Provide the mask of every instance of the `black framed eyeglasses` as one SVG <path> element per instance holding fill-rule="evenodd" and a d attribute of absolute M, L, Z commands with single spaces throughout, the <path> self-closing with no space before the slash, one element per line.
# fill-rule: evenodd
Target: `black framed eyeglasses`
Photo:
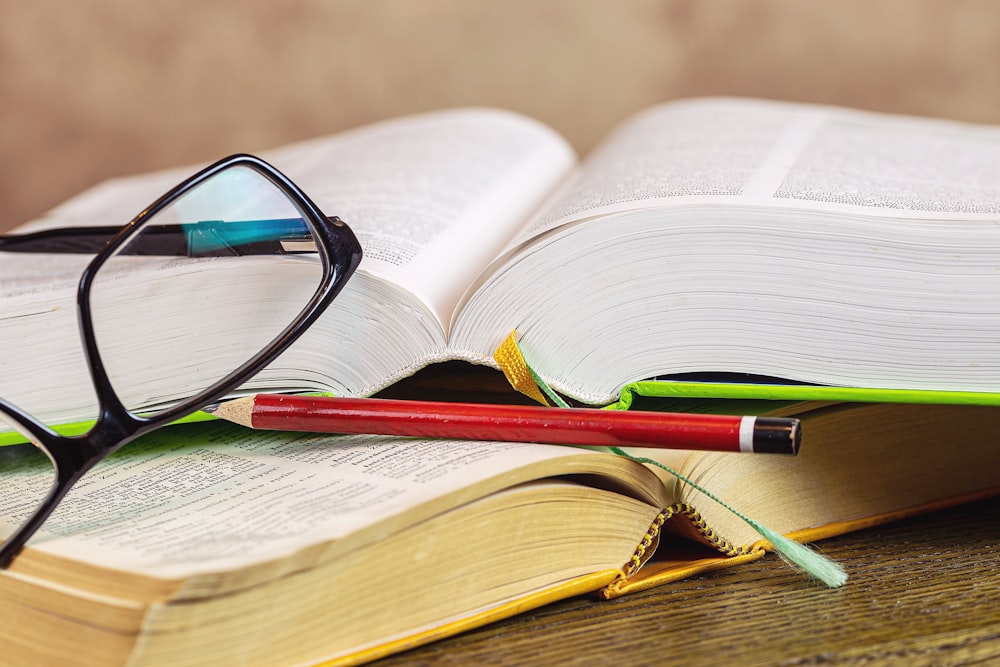
<path fill-rule="evenodd" d="M 0 399 L 0 429 L 17 431 L 28 444 L 0 447 L 0 483 L 13 489 L 0 508 L 0 568 L 6 568 L 79 480 L 99 462 L 139 436 L 173 422 L 215 402 L 247 382 L 299 338 L 335 298 L 360 263 L 362 252 L 357 238 L 342 220 L 326 217 L 303 192 L 275 168 L 253 155 L 234 155 L 213 164 L 172 189 L 108 239 L 109 228 L 49 231 L 7 238 L 0 243 L 0 252 L 99 252 L 86 267 L 76 289 L 80 333 L 97 400 L 97 417 L 89 431 L 79 436 L 62 435 L 5 400 Z M 191 318 L 212 316 L 213 332 L 210 340 L 191 340 Z"/>

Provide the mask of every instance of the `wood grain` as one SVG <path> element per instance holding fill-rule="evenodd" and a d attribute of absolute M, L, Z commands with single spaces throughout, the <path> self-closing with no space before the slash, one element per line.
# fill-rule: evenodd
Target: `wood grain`
<path fill-rule="evenodd" d="M 411 665 L 629 664 L 738 665 L 1000 665 L 1000 498 L 998 498 L 825 541 L 818 546 L 846 566 L 852 578 L 843 589 L 828 590 L 804 581 L 776 557 L 612 601 L 601 602 L 585 598 L 564 601 L 509 620 L 379 661 L 378 666 Z"/>

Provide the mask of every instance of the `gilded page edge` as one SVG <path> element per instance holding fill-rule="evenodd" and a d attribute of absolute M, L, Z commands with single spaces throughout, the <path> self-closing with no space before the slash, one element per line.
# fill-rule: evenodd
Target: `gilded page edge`
<path fill-rule="evenodd" d="M 557 601 L 602 590 L 622 575 L 621 570 L 613 569 L 580 576 L 542 590 L 534 592 L 499 605 L 435 627 L 357 651 L 340 657 L 317 663 L 316 667 L 338 667 L 361 664 L 404 651 L 508 618 Z"/>
<path fill-rule="evenodd" d="M 768 540 L 761 540 L 744 548 L 742 553 L 689 560 L 668 560 L 647 562 L 630 577 L 617 580 L 598 592 L 601 599 L 610 599 L 652 588 L 700 574 L 727 568 L 761 559 L 772 549 Z M 852 520 L 832 522 L 821 526 L 789 532 L 787 536 L 799 542 L 810 542 L 829 538 L 904 519 L 975 502 L 1000 495 L 1000 486 L 928 502 L 911 507 L 877 514 Z M 660 548 L 669 549 L 669 543 L 667 539 Z M 684 512 L 676 516 L 688 516 Z"/>

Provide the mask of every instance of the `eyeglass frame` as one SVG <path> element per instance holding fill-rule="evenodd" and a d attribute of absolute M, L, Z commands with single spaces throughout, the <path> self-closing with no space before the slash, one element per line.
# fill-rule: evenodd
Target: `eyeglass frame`
<path fill-rule="evenodd" d="M 287 349 L 313 324 L 341 291 L 362 260 L 362 247 L 351 229 L 339 218 L 325 216 L 314 202 L 286 176 L 264 160 L 250 154 L 235 154 L 211 164 L 168 191 L 119 230 L 85 268 L 78 284 L 76 295 L 79 331 L 98 404 L 97 418 L 86 433 L 70 436 L 60 434 L 11 403 L 0 397 L 0 411 L 49 458 L 55 470 L 55 481 L 32 515 L 0 544 L 0 569 L 6 569 L 80 478 L 101 461 L 137 438 L 213 404 L 250 379 Z M 143 228 L 144 224 L 186 193 L 220 173 L 235 166 L 248 167 L 267 179 L 292 202 L 315 233 L 316 249 L 322 265 L 323 277 L 314 294 L 297 316 L 262 349 L 224 377 L 192 396 L 147 418 L 126 408 L 111 383 L 101 358 L 94 329 L 90 300 L 90 294 L 98 269 Z"/>

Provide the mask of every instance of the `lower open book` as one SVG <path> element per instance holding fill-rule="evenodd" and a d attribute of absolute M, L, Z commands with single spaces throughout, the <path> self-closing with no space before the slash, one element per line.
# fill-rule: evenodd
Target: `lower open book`
<path fill-rule="evenodd" d="M 609 453 L 566 447 L 253 432 L 220 422 L 167 428 L 129 446 L 83 480 L 9 569 L 0 572 L 0 653 L 9 664 L 142 665 L 290 665 L 364 662 L 563 598 L 586 593 L 609 597 L 764 556 L 766 546 L 742 520 L 664 472 Z M 797 408 L 803 421 L 803 449 L 797 457 L 645 450 L 749 515 L 783 533 L 810 540 L 996 492 L 1000 450 L 993 441 L 1000 428 L 1000 407 L 809 404 Z M 18 463 L 24 446 L 0 447 L 6 471 L 0 490 L 0 532 L 21 516 L 22 491 L 41 481 L 32 465 Z"/>

